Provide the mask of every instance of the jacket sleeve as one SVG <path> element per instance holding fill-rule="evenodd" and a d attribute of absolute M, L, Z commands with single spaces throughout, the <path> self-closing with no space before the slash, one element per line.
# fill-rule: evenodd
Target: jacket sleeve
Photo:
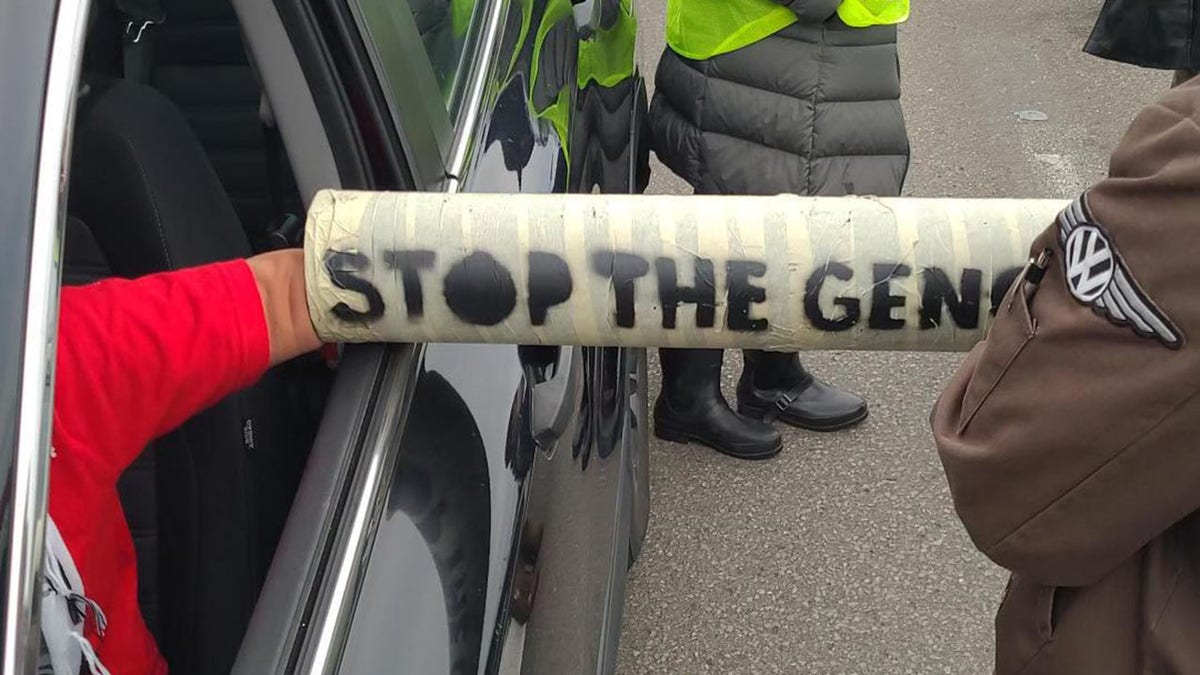
<path fill-rule="evenodd" d="M 1200 264 L 1200 83 L 1175 89 L 1140 113 L 1112 156 L 1109 177 L 1094 187 L 1035 242 L 1031 254 L 1050 250 L 1050 263 L 1041 284 L 1016 283 L 997 313 L 988 338 L 971 353 L 941 395 L 932 415 L 933 433 L 958 513 L 979 550 L 1009 570 L 1049 586 L 1091 585 L 1200 505 Z M 1099 233 L 1104 243 L 1093 243 L 1094 237 L 1067 238 L 1082 224 Z"/>
<path fill-rule="evenodd" d="M 260 295 L 251 270 L 243 259 L 153 275 L 134 280 L 113 279 L 63 290 L 59 322 L 55 392 L 55 432 L 75 451 L 90 454 L 84 458 L 96 471 L 114 480 L 138 455 L 148 443 L 229 394 L 255 382 L 268 367 L 270 343 Z"/>
<path fill-rule="evenodd" d="M 840 0 L 776 0 L 774 1 L 789 8 L 795 13 L 801 22 L 810 23 L 822 23 L 832 17 L 840 4 Z"/>

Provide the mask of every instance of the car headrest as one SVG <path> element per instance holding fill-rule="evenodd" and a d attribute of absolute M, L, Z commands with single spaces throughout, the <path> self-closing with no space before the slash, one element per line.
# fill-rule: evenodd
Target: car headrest
<path fill-rule="evenodd" d="M 100 248 L 89 228 L 79 219 L 68 216 L 65 222 L 62 261 L 63 286 L 71 286 L 88 284 L 111 276 L 111 272 Z"/>
<path fill-rule="evenodd" d="M 205 152 L 186 120 L 172 102 L 153 89 L 121 80 L 94 85 L 80 106 L 72 163 L 69 201 L 71 213 L 86 221 L 116 275 L 127 277 L 249 256 L 251 246 L 230 201 Z"/>

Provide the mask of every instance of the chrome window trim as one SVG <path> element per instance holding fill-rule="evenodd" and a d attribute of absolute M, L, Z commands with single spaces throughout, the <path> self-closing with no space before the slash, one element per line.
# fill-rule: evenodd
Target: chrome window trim
<path fill-rule="evenodd" d="M 487 85 L 491 80 L 492 73 L 489 64 L 493 64 L 503 30 L 505 12 L 509 6 L 508 0 L 481 0 L 478 6 L 487 10 L 478 35 L 477 48 L 470 52 L 472 63 L 467 75 L 467 82 L 454 127 L 454 134 L 447 158 L 447 172 L 451 183 L 447 191 L 458 192 L 458 183 L 463 179 L 473 149 L 471 140 L 475 138 L 486 105 Z"/>
<path fill-rule="evenodd" d="M 13 528 L 6 583 L 3 664 L 3 675 L 26 675 L 36 667 L 40 630 L 37 626 L 48 488 L 50 431 L 59 290 L 61 275 L 61 245 L 71 132 L 90 1 L 77 0 L 59 3 L 53 31 L 40 138 L 34 209 L 29 286 L 26 314 L 19 423 L 13 469 Z"/>
<path fill-rule="evenodd" d="M 423 345 L 396 345 L 388 348 L 383 371 L 379 379 L 379 398 L 367 421 L 368 427 L 363 443 L 358 449 L 358 461 L 344 493 L 348 495 L 346 506 L 339 514 L 343 523 L 327 522 L 324 529 L 336 538 L 328 560 L 310 591 L 318 594 L 308 630 L 294 671 L 311 675 L 331 675 L 340 669 L 342 651 L 348 637 L 354 608 L 365 572 L 365 565 L 359 564 L 369 556 L 388 493 L 387 489 L 400 452 L 400 439 L 404 429 L 419 365 L 423 357 Z"/>
<path fill-rule="evenodd" d="M 464 37 L 464 43 L 462 51 L 458 54 L 457 65 L 446 102 L 446 106 L 453 126 L 458 121 L 475 63 L 473 55 L 476 50 L 471 48 L 479 41 L 483 29 L 484 23 L 482 12 L 475 11 L 486 4 L 489 0 L 476 0 L 469 27 Z M 405 0 L 411 3 L 413 0 Z"/>

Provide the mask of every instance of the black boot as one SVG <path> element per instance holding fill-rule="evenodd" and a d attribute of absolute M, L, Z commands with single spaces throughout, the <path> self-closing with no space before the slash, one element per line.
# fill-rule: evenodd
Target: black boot
<path fill-rule="evenodd" d="M 765 459 L 775 455 L 783 448 L 780 434 L 768 424 L 740 416 L 731 409 L 720 390 L 722 350 L 676 349 L 662 349 L 659 354 L 663 372 L 662 389 L 654 410 L 656 436 L 664 440 L 685 443 L 695 441 L 728 455 L 746 459 Z"/>
<path fill-rule="evenodd" d="M 737 387 L 738 410 L 741 414 L 770 422 L 776 419 L 791 425 L 815 431 L 833 431 L 853 426 L 867 417 L 868 410 L 866 401 L 858 396 L 831 386 L 814 377 L 803 368 L 796 353 L 787 353 L 746 350 L 744 354 L 745 365 Z"/>

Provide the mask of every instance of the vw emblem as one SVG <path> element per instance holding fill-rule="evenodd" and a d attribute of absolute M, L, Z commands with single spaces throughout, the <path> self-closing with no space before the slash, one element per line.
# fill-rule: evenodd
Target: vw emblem
<path fill-rule="evenodd" d="M 1090 304 L 1099 298 L 1108 288 L 1114 276 L 1115 264 L 1113 249 L 1105 234 L 1096 226 L 1088 224 L 1080 224 L 1071 233 L 1067 239 L 1065 247 L 1065 261 L 1067 281 L 1072 294 L 1081 302 Z"/>

